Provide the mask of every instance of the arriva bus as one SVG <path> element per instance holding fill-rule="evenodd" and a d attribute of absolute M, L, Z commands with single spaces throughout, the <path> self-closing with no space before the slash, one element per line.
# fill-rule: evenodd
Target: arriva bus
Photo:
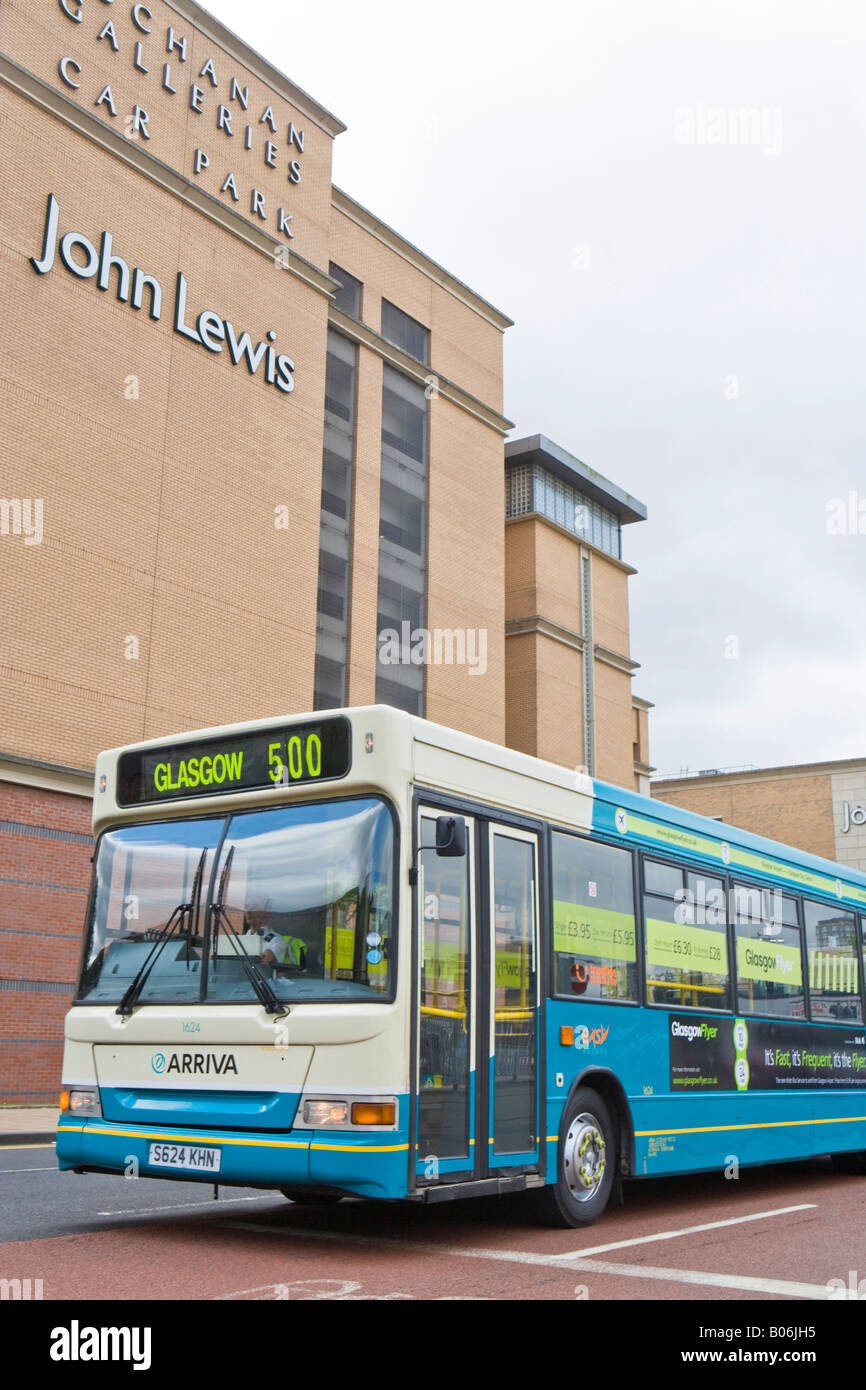
<path fill-rule="evenodd" d="M 278 1189 L 296 1202 L 332 1202 L 346 1196 L 427 1202 L 522 1190 L 544 1218 L 572 1227 L 596 1220 L 623 1180 L 835 1154 L 839 1165 L 862 1171 L 866 1146 L 866 1044 L 861 971 L 866 875 L 382 706 L 206 730 L 104 753 L 97 762 L 94 813 L 97 842 L 77 996 L 68 1016 L 57 1150 L 61 1168 Z"/>

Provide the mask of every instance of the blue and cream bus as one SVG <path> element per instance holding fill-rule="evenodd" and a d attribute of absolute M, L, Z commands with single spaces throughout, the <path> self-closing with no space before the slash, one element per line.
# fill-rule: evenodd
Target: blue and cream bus
<path fill-rule="evenodd" d="M 273 1188 L 300 1202 L 330 1202 L 346 1196 L 435 1202 L 489 1193 L 524 1192 L 545 1219 L 572 1227 L 595 1221 L 622 1180 L 834 1154 L 840 1167 L 862 1169 L 866 1147 L 866 1031 L 862 989 L 866 875 L 383 706 L 205 730 L 107 752 L 97 762 L 94 813 L 97 846 L 76 999 L 68 1014 L 57 1150 L 61 1168 Z"/>

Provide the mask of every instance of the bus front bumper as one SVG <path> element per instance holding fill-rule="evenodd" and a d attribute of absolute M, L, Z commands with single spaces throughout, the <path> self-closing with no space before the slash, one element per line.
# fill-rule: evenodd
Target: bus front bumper
<path fill-rule="evenodd" d="M 335 1187 L 362 1197 L 394 1199 L 407 1196 L 408 1148 L 407 1135 L 396 1132 L 292 1131 L 288 1134 L 260 1133 L 185 1127 L 120 1124 L 100 1119 L 72 1119 L 62 1116 L 58 1125 L 56 1145 L 59 1169 L 108 1172 L 131 1177 L 155 1177 L 229 1186 L 292 1187 Z M 179 1165 L 194 1159 L 203 1166 L 193 1169 Z"/>

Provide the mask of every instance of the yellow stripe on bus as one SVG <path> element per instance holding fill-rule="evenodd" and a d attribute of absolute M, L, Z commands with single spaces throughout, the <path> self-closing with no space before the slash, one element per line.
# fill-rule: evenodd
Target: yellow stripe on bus
<path fill-rule="evenodd" d="M 58 1132 L 81 1133 L 160 1140 L 171 1143 L 184 1142 L 197 1144 L 210 1143 L 217 1145 L 232 1145 L 305 1149 L 331 1149 L 370 1153 L 396 1152 L 409 1149 L 408 1143 L 388 1146 L 376 1146 L 352 1144 L 336 1145 L 321 1144 L 310 1141 L 286 1141 L 232 1138 L 221 1136 L 171 1134 L 86 1127 L 64 1127 L 58 1127 Z"/>
<path fill-rule="evenodd" d="M 855 1116 L 853 1117 L 835 1117 L 823 1119 L 807 1119 L 727 1125 L 681 1129 L 666 1129 L 647 1131 L 635 1131 L 635 1137 L 656 1137 L 668 1135 L 693 1134 L 795 1126 L 840 1123 L 866 1123 L 866 1116 Z"/>

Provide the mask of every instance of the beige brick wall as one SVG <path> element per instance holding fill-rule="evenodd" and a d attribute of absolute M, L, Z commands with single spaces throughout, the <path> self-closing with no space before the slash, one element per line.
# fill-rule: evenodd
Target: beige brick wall
<path fill-rule="evenodd" d="M 430 371 L 438 372 L 493 409 L 502 409 L 502 331 L 379 239 L 365 230 L 338 208 L 332 208 L 330 258 L 364 283 L 361 320 L 377 332 L 381 331 L 381 298 L 385 298 L 431 330 Z"/>
<path fill-rule="evenodd" d="M 594 641 L 621 656 L 629 657 L 628 573 L 614 562 L 606 558 L 602 552 L 594 551 L 592 558 L 593 608 Z"/>
<path fill-rule="evenodd" d="M 582 673 L 582 656 L 577 650 L 549 638 L 539 637 L 537 643 L 538 732 L 537 741 L 538 756 L 567 767 L 584 765 Z"/>
<path fill-rule="evenodd" d="M 327 300 L 260 253 L 205 220 L 134 171 L 111 160 L 92 143 L 6 92 L 1 140 L 7 190 L 0 237 L 7 290 L 7 331 L 0 352 L 7 404 L 0 421 L 5 496 L 44 499 L 44 541 L 27 547 L 21 537 L 2 536 L 6 600 L 0 683 L 6 751 L 87 767 L 99 748 L 178 729 L 305 708 L 311 704 Z M 103 229 L 113 233 L 115 254 L 156 277 L 164 290 L 159 323 L 61 265 L 39 277 L 27 258 L 40 254 L 47 192 L 60 203 L 60 231 L 83 231 L 97 246 Z M 270 328 L 297 363 L 296 390 L 288 396 L 245 369 L 172 331 L 175 276 L 180 267 L 188 278 L 190 316 L 208 307 L 259 342 Z M 127 636 L 140 639 L 139 660 L 123 659 Z M 274 507 L 289 507 L 289 530 L 276 530 Z"/>
<path fill-rule="evenodd" d="M 535 519 L 529 519 L 525 522 L 511 522 L 506 530 L 509 545 L 512 532 L 528 525 L 534 527 L 534 555 L 535 565 L 533 603 L 532 612 L 573 632 L 581 633 L 581 603 L 580 548 L 576 540 L 559 528 Z"/>
<path fill-rule="evenodd" d="M 594 673 L 596 729 L 596 775 L 602 780 L 633 790 L 636 784 L 634 769 L 634 719 L 631 701 L 631 687 L 629 675 L 596 659 Z"/>
<path fill-rule="evenodd" d="M 584 763 L 582 653 L 553 636 L 540 632 L 507 637 L 507 741 L 509 745 L 573 767 Z M 534 516 L 509 521 L 506 526 L 506 613 L 508 620 L 542 619 L 582 636 L 581 544 L 564 530 Z M 594 672 L 596 774 L 604 780 L 635 788 L 634 753 L 636 730 L 629 674 L 595 659 Z M 627 572 L 592 550 L 593 641 L 622 655 L 628 654 Z"/>
<path fill-rule="evenodd" d="M 836 859 L 831 781 L 830 774 L 818 774 L 731 781 L 727 779 L 707 778 L 696 785 L 668 786 L 658 783 L 652 783 L 652 793 L 655 798 L 707 816 L 720 816 L 727 823 L 832 860 Z"/>
<path fill-rule="evenodd" d="M 537 648 L 539 639 L 537 634 L 508 636 L 505 645 L 506 716 L 505 742 L 507 746 L 533 756 L 538 756 L 538 713 L 539 705 Z"/>
<path fill-rule="evenodd" d="M 504 457 L 502 440 L 498 433 L 441 397 L 433 397 L 428 405 L 430 438 L 427 626 L 431 631 L 465 629 L 467 658 L 472 650 L 470 632 L 475 635 L 474 665 L 431 664 L 427 669 L 427 717 L 501 743 L 505 737 L 504 574 Z M 480 663 L 482 632 L 486 650 L 486 670 Z"/>

